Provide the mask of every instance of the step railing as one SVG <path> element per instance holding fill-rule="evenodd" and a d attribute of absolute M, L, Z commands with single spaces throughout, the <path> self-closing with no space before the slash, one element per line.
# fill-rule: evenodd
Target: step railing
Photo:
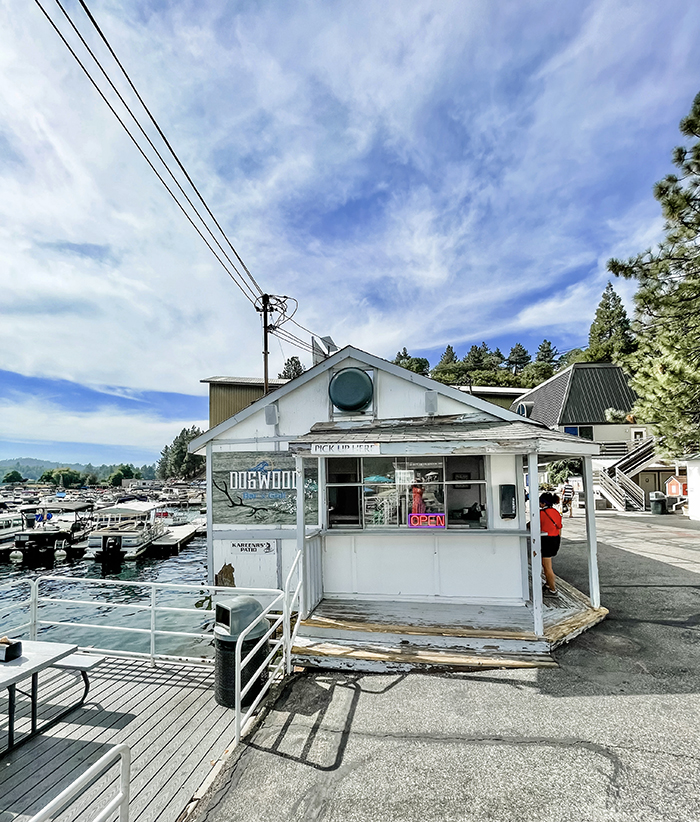
<path fill-rule="evenodd" d="M 610 477 L 606 471 L 593 471 L 593 476 L 594 486 L 597 486 L 599 490 L 611 503 L 616 508 L 622 511 L 626 510 L 625 493 Z"/>
<path fill-rule="evenodd" d="M 121 763 L 119 792 L 110 801 L 90 822 L 103 822 L 112 816 L 115 810 L 119 809 L 119 822 L 129 822 L 130 771 L 131 755 L 129 747 L 125 744 L 118 744 L 89 768 L 54 799 L 27 822 L 47 822 L 52 819 L 71 802 L 77 798 L 104 772 L 118 759 Z"/>
<path fill-rule="evenodd" d="M 632 507 L 642 511 L 646 509 L 646 498 L 643 489 L 633 481 L 624 473 L 618 469 L 616 469 L 614 480 L 623 490 Z"/>
<path fill-rule="evenodd" d="M 613 478 L 617 469 L 630 476 L 633 476 L 655 459 L 655 450 L 656 438 L 652 436 L 642 441 L 625 456 L 618 460 L 606 469 L 608 473 Z"/>

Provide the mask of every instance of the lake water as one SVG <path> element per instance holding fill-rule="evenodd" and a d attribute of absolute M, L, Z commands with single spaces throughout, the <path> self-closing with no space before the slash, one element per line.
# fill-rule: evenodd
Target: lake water
<path fill-rule="evenodd" d="M 158 590 L 156 603 L 159 608 L 197 608 L 197 612 L 192 614 L 161 610 L 157 612 L 156 629 L 192 633 L 211 632 L 213 626 L 211 602 L 202 586 L 206 584 L 206 537 L 195 537 L 179 554 L 163 558 L 145 557 L 110 568 L 92 560 L 80 559 L 55 562 L 52 566 L 18 567 L 8 562 L 0 564 L 0 634 L 28 620 L 29 606 L 17 604 L 28 599 L 30 588 L 26 581 L 49 574 L 72 578 L 66 581 L 45 581 L 40 584 L 40 597 L 80 600 L 90 600 L 89 604 L 40 602 L 38 616 L 40 620 L 80 622 L 82 627 L 63 625 L 41 626 L 37 638 L 105 649 L 150 652 L 150 637 L 149 633 L 110 631 L 106 626 L 150 629 L 150 613 L 133 606 L 150 604 L 151 590 L 143 586 L 111 586 L 105 580 L 135 583 L 150 582 L 193 585 L 191 591 L 183 592 L 174 589 Z M 157 636 L 155 653 L 209 658 L 213 656 L 212 640 L 185 637 Z"/>

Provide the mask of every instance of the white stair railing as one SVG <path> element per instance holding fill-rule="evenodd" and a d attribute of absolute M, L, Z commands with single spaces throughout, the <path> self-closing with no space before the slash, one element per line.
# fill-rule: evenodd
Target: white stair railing
<path fill-rule="evenodd" d="M 622 489 L 610 477 L 605 471 L 594 471 L 594 484 L 598 489 L 611 503 L 616 509 L 622 511 L 626 510 L 625 499 L 625 495 Z"/>
<path fill-rule="evenodd" d="M 111 816 L 118 807 L 119 811 L 119 822 L 129 822 L 130 772 L 131 756 L 129 747 L 124 744 L 119 744 L 102 757 L 65 789 L 53 800 L 29 820 L 29 822 L 48 822 L 72 801 L 82 794 L 87 787 L 110 766 L 118 759 L 121 760 L 119 792 L 96 816 L 92 817 L 91 822 L 103 822 Z M 85 817 L 80 817 L 86 821 Z"/>
<path fill-rule="evenodd" d="M 645 510 L 646 504 L 645 494 L 642 488 L 633 481 L 624 473 L 618 469 L 616 469 L 614 481 L 621 487 L 633 506 L 641 511 Z"/>

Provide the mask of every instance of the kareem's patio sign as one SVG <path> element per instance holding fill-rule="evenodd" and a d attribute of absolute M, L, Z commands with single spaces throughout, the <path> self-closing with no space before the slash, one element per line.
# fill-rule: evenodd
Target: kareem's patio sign
<path fill-rule="evenodd" d="M 296 503 L 298 476 L 295 467 L 294 457 L 284 452 L 226 452 L 212 454 L 212 510 L 214 523 L 235 524 L 279 524 L 290 525 L 296 523 Z M 312 524 L 317 523 L 317 486 L 315 465 L 305 470 L 304 487 L 306 521 Z"/>

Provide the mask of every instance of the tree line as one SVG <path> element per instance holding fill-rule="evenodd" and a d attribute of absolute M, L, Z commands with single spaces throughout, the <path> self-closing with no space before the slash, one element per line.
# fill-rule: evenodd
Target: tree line
<path fill-rule="evenodd" d="M 533 388 L 551 377 L 558 371 L 576 362 L 619 362 L 637 349 L 629 318 L 622 302 L 612 285 L 608 282 L 589 330 L 589 342 L 585 349 L 575 348 L 562 353 L 547 338 L 541 342 L 533 358 L 525 346 L 517 342 L 505 356 L 498 347 L 492 350 L 486 342 L 471 346 L 463 358 L 459 358 L 452 345 L 448 345 L 438 363 L 432 369 L 427 358 L 411 356 L 404 346 L 392 362 L 407 369 L 449 385 L 499 386 L 523 388 Z"/>
<path fill-rule="evenodd" d="M 122 479 L 134 478 L 155 479 L 155 464 L 136 467 L 132 464 L 116 464 L 93 466 L 90 462 L 84 466 L 58 466 L 41 471 L 37 466 L 25 466 L 18 459 L 14 468 L 7 471 L 3 476 L 2 484 L 25 482 L 30 479 L 60 487 L 71 488 L 103 485 L 120 486 Z"/>

